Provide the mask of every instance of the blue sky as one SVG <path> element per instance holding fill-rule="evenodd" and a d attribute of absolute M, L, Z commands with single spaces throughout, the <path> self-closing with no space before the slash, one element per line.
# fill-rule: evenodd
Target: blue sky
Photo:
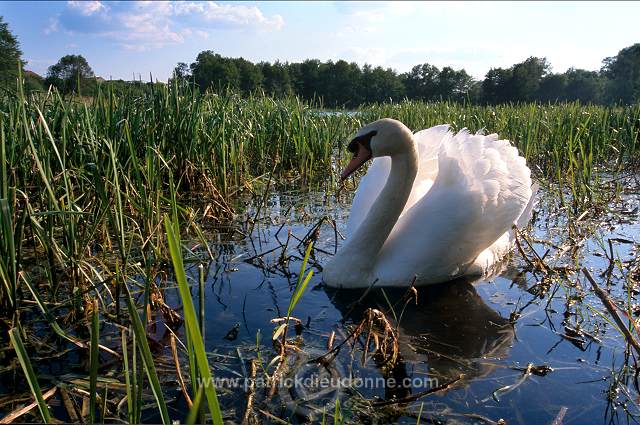
<path fill-rule="evenodd" d="M 0 13 L 19 39 L 28 68 L 42 74 L 64 54 L 83 54 L 98 76 L 128 79 L 140 75 L 146 80 L 151 72 L 155 78 L 166 80 L 177 62 L 193 62 L 198 52 L 209 49 L 226 56 L 243 57 L 252 61 L 298 61 L 308 58 L 356 61 L 406 71 L 416 64 L 426 62 L 442 67 L 464 68 L 476 78 L 482 78 L 490 67 L 507 67 L 532 55 L 548 58 L 557 73 L 572 67 L 599 70 L 603 58 L 614 55 L 621 49 L 640 41 L 640 2 L 287 2 L 155 2 L 61 1 L 56 2 L 0 2 Z"/>

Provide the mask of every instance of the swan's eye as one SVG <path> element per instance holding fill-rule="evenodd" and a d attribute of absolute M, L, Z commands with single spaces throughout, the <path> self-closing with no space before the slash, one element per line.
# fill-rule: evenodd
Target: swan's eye
<path fill-rule="evenodd" d="M 356 154 L 358 149 L 357 144 L 358 143 L 356 139 L 354 139 L 349 143 L 348 147 L 348 151 L 354 154 Z"/>
<path fill-rule="evenodd" d="M 362 144 L 365 147 L 371 152 L 370 142 L 371 144 L 371 138 L 377 134 L 377 130 L 373 130 L 363 135 L 355 137 L 348 145 L 348 151 L 355 154 L 358 152 L 358 143 Z"/>

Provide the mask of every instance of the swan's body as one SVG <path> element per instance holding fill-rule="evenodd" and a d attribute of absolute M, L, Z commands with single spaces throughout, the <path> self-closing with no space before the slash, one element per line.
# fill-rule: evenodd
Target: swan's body
<path fill-rule="evenodd" d="M 399 121 L 383 119 L 363 127 L 349 147 L 356 154 L 343 175 L 343 179 L 371 157 L 375 159 L 360 184 L 354 198 L 347 228 L 348 239 L 338 253 L 324 266 L 323 279 L 328 286 L 351 288 L 368 287 L 375 281 L 375 286 L 409 286 L 415 276 L 417 286 L 448 281 L 461 276 L 482 275 L 488 271 L 513 248 L 513 225 L 527 225 L 532 203 L 530 171 L 515 147 L 505 140 L 499 140 L 497 135 L 473 135 L 464 130 L 454 135 L 446 125 L 434 127 L 414 134 Z"/>

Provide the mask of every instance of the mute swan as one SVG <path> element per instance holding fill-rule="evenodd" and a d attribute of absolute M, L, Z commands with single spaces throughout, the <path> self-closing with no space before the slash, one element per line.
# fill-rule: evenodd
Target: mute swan
<path fill-rule="evenodd" d="M 454 135 L 446 124 L 413 133 L 403 124 L 394 119 L 380 119 L 361 128 L 348 146 L 354 155 L 340 177 L 344 180 L 369 160 L 374 159 L 368 171 L 361 181 L 354 198 L 347 226 L 347 240 L 340 250 L 324 267 L 323 280 L 328 287 L 365 288 L 371 285 L 409 287 L 415 275 L 417 286 L 443 282 L 464 276 L 476 276 L 485 274 L 512 249 L 514 240 L 512 225 L 523 226 L 528 222 L 534 198 L 529 169 L 515 147 L 506 140 L 498 140 L 498 135 L 469 134 L 465 129 Z"/>

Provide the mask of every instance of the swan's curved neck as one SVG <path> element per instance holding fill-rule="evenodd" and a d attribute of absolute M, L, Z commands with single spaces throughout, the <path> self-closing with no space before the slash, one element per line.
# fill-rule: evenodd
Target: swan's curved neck
<path fill-rule="evenodd" d="M 347 243 L 340 255 L 352 264 L 364 270 L 370 270 L 375 263 L 379 252 L 387 239 L 404 208 L 411 192 L 418 168 L 418 157 L 414 143 L 410 143 L 408 149 L 401 153 L 391 156 L 391 167 L 389 175 L 384 187 L 371 207 L 370 211 Z"/>

